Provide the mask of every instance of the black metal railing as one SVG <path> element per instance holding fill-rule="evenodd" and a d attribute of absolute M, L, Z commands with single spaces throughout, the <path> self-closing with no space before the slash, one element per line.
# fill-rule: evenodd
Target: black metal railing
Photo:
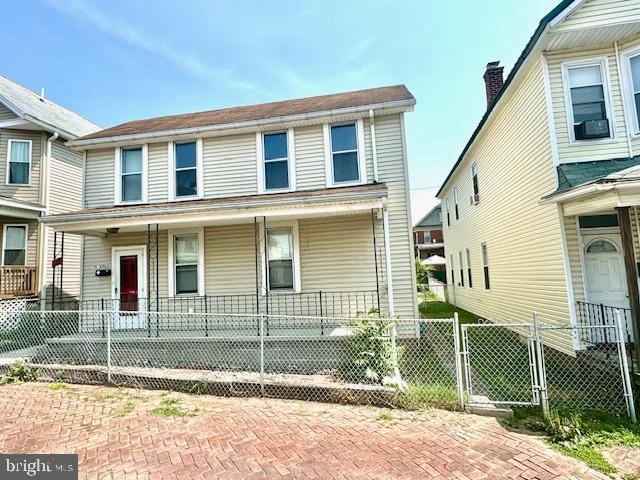
<path fill-rule="evenodd" d="M 576 307 L 578 326 L 583 327 L 594 327 L 615 326 L 616 311 L 619 311 L 626 343 L 630 344 L 633 343 L 633 336 L 631 312 L 629 308 L 618 307 L 599 304 L 589 303 L 578 301 Z M 615 343 L 615 338 L 610 329 L 590 328 L 592 329 L 581 329 L 581 340 L 594 344 L 604 344 Z"/>

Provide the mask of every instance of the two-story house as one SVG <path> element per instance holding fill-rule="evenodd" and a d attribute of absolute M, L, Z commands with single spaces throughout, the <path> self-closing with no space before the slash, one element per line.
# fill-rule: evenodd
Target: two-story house
<path fill-rule="evenodd" d="M 444 246 L 441 215 L 441 206 L 437 205 L 432 209 L 419 221 L 413 226 L 413 234 L 415 255 L 419 260 L 424 260 L 435 255 L 444 258 Z"/>
<path fill-rule="evenodd" d="M 56 230 L 85 237 L 80 297 L 84 308 L 109 308 L 113 299 L 118 310 L 130 312 L 118 329 L 146 320 L 135 313 L 147 309 L 191 311 L 339 316 L 378 308 L 406 318 L 415 318 L 416 312 L 404 122 L 404 113 L 414 109 L 415 99 L 403 85 L 361 91 L 133 121 L 66 142 L 85 158 L 84 207 L 74 212 L 47 216 L 45 223 Z"/>
<path fill-rule="evenodd" d="M 613 322 L 615 308 L 624 308 L 629 338 L 638 324 L 638 279 L 640 176 L 640 0 L 564 0 L 543 18 L 503 85 L 501 67 L 493 61 L 485 73 L 488 108 L 439 192 L 449 221 L 444 224 L 445 248 L 457 304 L 493 321 L 508 323 L 529 321 L 534 310 L 546 324 L 594 325 Z M 569 351 L 581 348 L 580 339 L 557 335 L 556 346 Z"/>
<path fill-rule="evenodd" d="M 43 215 L 76 210 L 82 206 L 83 155 L 65 146 L 64 142 L 98 131 L 100 127 L 45 97 L 44 91 L 38 94 L 0 75 L 0 246 L 0 299 L 44 296 L 53 291 L 44 287 L 53 284 L 52 249 L 55 233 L 39 222 Z M 66 238 L 64 258 L 57 257 L 61 267 L 66 269 L 68 278 L 77 280 L 60 283 L 60 276 L 55 281 L 55 297 L 75 297 L 80 294 L 78 278 L 80 273 L 81 237 L 71 235 Z"/>

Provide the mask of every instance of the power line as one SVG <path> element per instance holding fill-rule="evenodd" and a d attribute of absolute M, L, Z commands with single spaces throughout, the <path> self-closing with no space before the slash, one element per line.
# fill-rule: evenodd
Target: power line
<path fill-rule="evenodd" d="M 440 185 L 436 185 L 436 186 L 416 187 L 410 188 L 410 190 L 422 190 L 439 189 L 440 187 Z"/>

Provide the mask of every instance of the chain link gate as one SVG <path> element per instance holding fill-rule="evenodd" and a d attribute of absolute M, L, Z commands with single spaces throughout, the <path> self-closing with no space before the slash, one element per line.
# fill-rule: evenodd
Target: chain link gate
<path fill-rule="evenodd" d="M 468 324 L 462 325 L 463 357 L 467 402 L 468 406 L 505 405 L 519 405 L 523 406 L 538 405 L 540 401 L 539 373 L 536 360 L 536 344 L 537 338 L 534 326 L 530 324 Z"/>

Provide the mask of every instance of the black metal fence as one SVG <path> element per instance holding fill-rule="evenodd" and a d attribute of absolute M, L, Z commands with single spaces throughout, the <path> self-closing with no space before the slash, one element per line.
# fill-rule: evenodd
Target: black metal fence
<path fill-rule="evenodd" d="M 357 291 L 317 291 L 298 293 L 243 294 L 225 295 L 212 295 L 175 297 L 139 298 L 125 300 L 105 298 L 79 301 L 75 300 L 58 301 L 53 304 L 49 302 L 44 306 L 46 310 L 116 311 L 140 311 L 186 313 L 258 314 L 300 316 L 350 317 L 362 312 L 382 309 L 380 294 L 377 290 L 359 290 Z"/>
<path fill-rule="evenodd" d="M 619 311 L 625 338 L 625 343 L 629 344 L 633 344 L 633 335 L 631 310 L 626 308 L 589 303 L 578 301 L 576 307 L 578 326 L 583 327 L 591 327 L 615 326 L 616 311 Z M 610 344 L 616 341 L 608 334 L 609 329 L 594 328 L 590 329 L 586 328 L 581 330 L 581 336 L 580 341 L 584 343 L 597 344 Z"/>

